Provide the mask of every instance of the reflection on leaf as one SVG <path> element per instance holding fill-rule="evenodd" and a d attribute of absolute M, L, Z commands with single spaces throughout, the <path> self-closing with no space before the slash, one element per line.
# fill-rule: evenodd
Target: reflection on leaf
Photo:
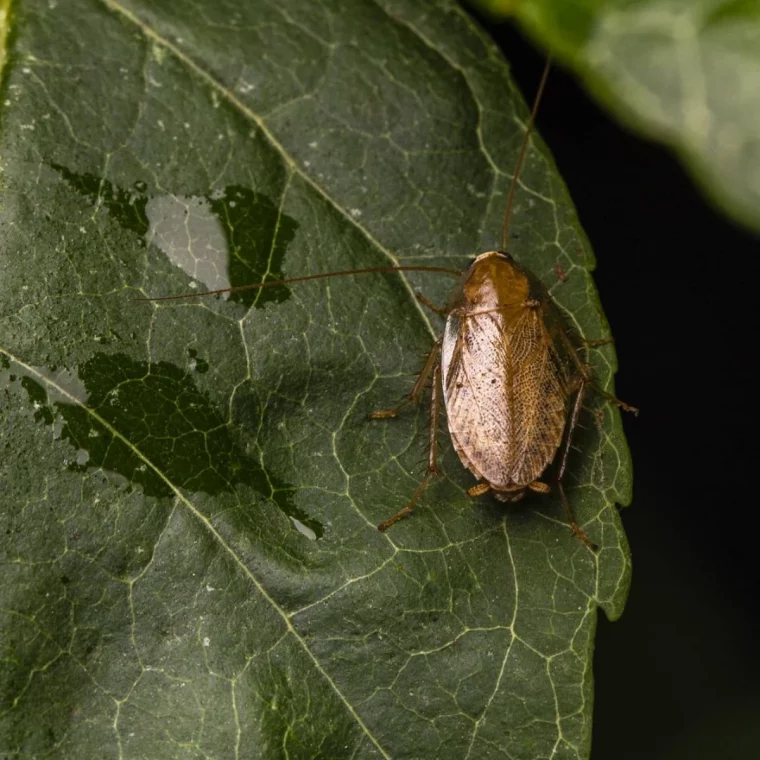
<path fill-rule="evenodd" d="M 52 167 L 78 192 L 87 197 L 94 206 L 102 205 L 120 226 L 145 238 L 147 244 L 155 246 L 191 277 L 200 281 L 208 291 L 284 278 L 281 269 L 285 253 L 298 228 L 295 220 L 283 213 L 263 194 L 242 186 L 234 185 L 205 196 L 147 195 L 147 183 L 138 180 L 131 191 L 118 188 L 106 179 L 85 173 L 78 174 L 53 162 Z M 262 306 L 268 302 L 280 302 L 289 296 L 287 288 L 276 286 L 263 289 L 231 293 L 231 298 L 248 306 Z"/>
<path fill-rule="evenodd" d="M 227 237 L 230 283 L 233 287 L 283 278 L 282 265 L 285 253 L 295 234 L 297 227 L 295 220 L 280 211 L 265 195 L 241 186 L 231 186 L 219 197 L 211 197 L 210 204 L 213 211 L 223 222 Z M 259 290 L 245 291 L 231 294 L 231 299 L 249 306 L 261 306 L 268 302 L 280 302 L 289 296 L 286 287 L 276 286 Z"/>

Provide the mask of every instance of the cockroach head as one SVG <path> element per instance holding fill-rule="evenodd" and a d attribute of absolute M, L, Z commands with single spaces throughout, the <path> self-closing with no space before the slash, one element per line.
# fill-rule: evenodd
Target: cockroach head
<path fill-rule="evenodd" d="M 513 258 L 508 253 L 500 251 L 488 251 L 477 256 L 471 259 L 469 263 L 469 268 L 473 267 L 477 264 L 487 259 L 496 258 L 502 259 L 510 263 L 514 262 Z"/>
<path fill-rule="evenodd" d="M 462 296 L 466 305 L 496 309 L 508 306 L 521 304 L 527 299 L 529 292 L 529 284 L 524 272 L 508 254 L 498 251 L 490 251 L 477 256 L 465 273 L 462 283 Z"/>

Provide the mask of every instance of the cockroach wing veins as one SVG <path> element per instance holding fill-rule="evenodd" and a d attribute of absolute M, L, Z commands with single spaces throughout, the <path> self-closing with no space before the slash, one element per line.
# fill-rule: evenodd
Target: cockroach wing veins
<path fill-rule="evenodd" d="M 443 392 L 450 434 L 460 460 L 476 477 L 485 481 L 496 491 L 514 492 L 536 480 L 553 460 L 562 440 L 568 412 L 569 374 L 567 365 L 561 359 L 545 321 L 544 303 L 537 308 L 533 305 L 516 305 L 479 313 L 466 307 L 454 310 L 448 316 L 441 347 Z"/>

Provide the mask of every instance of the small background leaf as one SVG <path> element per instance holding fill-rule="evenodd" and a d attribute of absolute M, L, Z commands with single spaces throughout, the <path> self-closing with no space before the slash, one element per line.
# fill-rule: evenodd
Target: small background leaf
<path fill-rule="evenodd" d="M 760 116 L 760 5 L 754 0 L 598 0 L 471 0 L 493 15 L 513 14 L 528 33 L 583 79 L 585 85 L 627 125 L 674 148 L 705 192 L 729 214 L 756 230 L 760 230 L 760 138 L 757 127 Z"/>
<path fill-rule="evenodd" d="M 398 262 L 463 266 L 471 255 L 498 246 L 505 192 L 527 116 L 499 54 L 460 9 L 447 3 L 388 2 L 209 2 L 77 0 L 64 4 L 18 0 L 9 19 L 1 118 L 0 434 L 3 447 L 0 735 L 6 753 L 50 757 L 292 757 L 587 758 L 592 702 L 591 658 L 597 605 L 614 618 L 622 611 L 631 569 L 615 503 L 629 500 L 630 470 L 617 412 L 603 405 L 589 417 L 574 460 L 571 496 L 578 518 L 602 548 L 596 557 L 569 534 L 556 501 L 536 498 L 513 508 L 464 496 L 472 481 L 443 437 L 443 472 L 414 516 L 383 536 L 374 527 L 406 502 L 422 474 L 425 410 L 385 423 L 367 423 L 366 414 L 403 396 L 441 324 L 426 317 L 412 292 L 418 286 L 434 301 L 443 302 L 452 282 L 431 276 L 364 276 L 194 302 L 140 303 L 132 299 L 260 279 Z M 538 139 L 529 154 L 513 219 L 513 253 L 542 277 L 585 336 L 608 334 L 589 273 L 593 259 L 552 161 Z M 609 385 L 615 366 L 611 345 L 592 354 L 600 384 Z"/>

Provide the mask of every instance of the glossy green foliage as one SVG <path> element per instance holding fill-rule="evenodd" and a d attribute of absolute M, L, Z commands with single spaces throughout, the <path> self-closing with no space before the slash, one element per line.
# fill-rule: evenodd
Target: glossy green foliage
<path fill-rule="evenodd" d="M 178 2 L 174 0 L 17 0 L 7 17 L 7 54 L 2 74 L 0 236 L 0 749 L 10 757 L 85 758 L 546 758 L 587 758 L 591 731 L 593 637 L 598 606 L 616 618 L 625 600 L 631 565 L 616 506 L 629 500 L 630 468 L 617 412 L 594 401 L 573 456 L 570 495 L 578 518 L 602 548 L 596 557 L 569 533 L 556 499 L 536 497 L 512 507 L 464 495 L 473 482 L 442 434 L 442 472 L 413 516 L 383 536 L 374 526 L 402 506 L 417 486 L 425 457 L 425 408 L 388 422 L 367 422 L 367 413 L 402 397 L 441 326 L 414 298 L 415 287 L 443 302 L 452 280 L 437 275 L 366 275 L 191 301 L 140 302 L 133 299 L 346 268 L 404 263 L 457 266 L 498 244 L 504 198 L 527 115 L 497 51 L 459 8 L 401 1 Z M 536 137 L 530 150 L 514 214 L 512 252 L 546 282 L 581 332 L 596 339 L 608 333 L 588 271 L 594 261 L 553 163 Z M 591 354 L 600 384 L 610 384 L 615 354 L 608 344 Z"/>

